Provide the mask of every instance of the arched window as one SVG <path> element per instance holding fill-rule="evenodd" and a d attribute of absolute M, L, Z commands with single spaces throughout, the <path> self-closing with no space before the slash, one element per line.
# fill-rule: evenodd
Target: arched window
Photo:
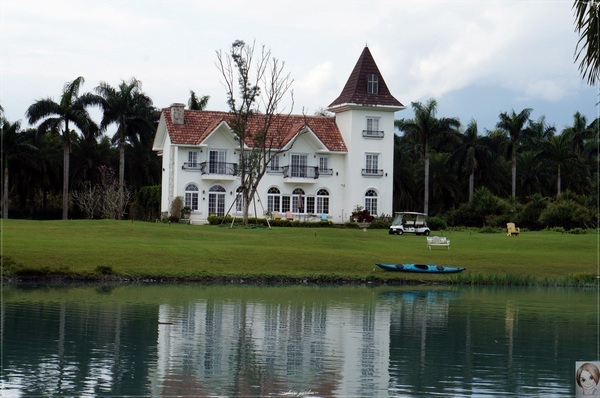
<path fill-rule="evenodd" d="M 277 187 L 272 187 L 268 190 L 267 195 L 267 210 L 273 212 L 280 212 L 281 210 L 281 196 L 280 191 Z"/>
<path fill-rule="evenodd" d="M 369 211 L 370 215 L 376 216 L 378 213 L 378 200 L 377 196 L 378 196 L 376 191 L 371 189 L 372 190 L 368 190 L 365 194 L 364 203 L 365 203 L 364 208 Z"/>
<path fill-rule="evenodd" d="M 225 190 L 222 186 L 218 185 L 214 185 L 209 189 L 208 202 L 208 211 L 209 215 L 214 214 L 218 216 L 225 216 Z"/>
<path fill-rule="evenodd" d="M 292 211 L 294 212 L 301 213 L 305 213 L 306 206 L 305 199 L 305 194 L 304 190 L 300 188 L 297 188 L 293 190 L 292 195 Z"/>
<path fill-rule="evenodd" d="M 316 200 L 316 213 L 319 214 L 329 214 L 329 192 L 325 189 L 321 189 L 317 191 Z"/>
<path fill-rule="evenodd" d="M 184 207 L 190 207 L 193 211 L 198 210 L 198 204 L 199 190 L 197 184 L 189 183 L 185 188 Z"/>
<path fill-rule="evenodd" d="M 368 94 L 378 94 L 378 79 L 377 75 L 373 74 L 369 74 L 368 76 L 367 83 L 367 90 Z"/>

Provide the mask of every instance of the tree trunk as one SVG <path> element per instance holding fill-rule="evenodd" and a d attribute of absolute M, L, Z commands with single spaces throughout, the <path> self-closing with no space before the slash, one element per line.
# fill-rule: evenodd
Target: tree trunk
<path fill-rule="evenodd" d="M 64 142 L 63 145 L 63 190 L 62 213 L 62 219 L 67 221 L 68 217 L 69 191 L 69 179 L 70 157 L 70 146 L 68 142 Z"/>
<path fill-rule="evenodd" d="M 125 144 L 122 140 L 119 145 L 119 183 L 118 196 L 119 194 L 118 202 L 118 206 L 119 206 L 118 210 L 117 219 L 122 221 L 122 214 L 124 206 L 123 199 L 124 191 L 123 186 L 124 188 L 124 177 L 125 155 Z"/>
<path fill-rule="evenodd" d="M 557 170 L 557 199 L 561 194 L 561 167 L 559 163 Z"/>
<path fill-rule="evenodd" d="M 469 179 L 469 203 L 472 199 L 474 188 L 474 172 L 473 170 L 470 174 Z"/>
<path fill-rule="evenodd" d="M 4 182 L 3 197 L 2 214 L 2 218 L 4 219 L 8 219 L 8 196 L 9 188 L 8 190 L 9 176 L 9 171 L 8 166 L 4 166 Z"/>
<path fill-rule="evenodd" d="M 248 224 L 249 213 L 249 209 L 251 201 L 251 197 L 250 196 L 251 192 L 245 189 L 244 188 L 242 192 L 243 202 L 243 208 L 242 206 L 243 212 L 243 217 L 242 222 L 243 226 Z"/>
<path fill-rule="evenodd" d="M 512 197 L 515 198 L 516 196 L 516 156 L 514 153 L 511 160 L 512 178 Z"/>
<path fill-rule="evenodd" d="M 430 158 L 428 153 L 425 154 L 424 175 L 424 213 L 428 215 L 429 197 L 429 162 Z"/>

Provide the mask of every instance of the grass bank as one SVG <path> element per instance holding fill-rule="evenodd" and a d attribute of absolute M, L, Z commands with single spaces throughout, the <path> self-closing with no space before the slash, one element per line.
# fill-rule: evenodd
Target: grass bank
<path fill-rule="evenodd" d="M 427 249 L 425 237 L 411 235 L 391 236 L 384 230 L 367 230 L 340 228 L 231 228 L 227 226 L 203 226 L 106 220 L 94 221 L 48 221 L 2 220 L 2 241 L 3 277 L 10 279 L 66 277 L 78 279 L 185 280 L 237 282 L 245 281 L 284 282 L 437 283 L 515 285 L 598 285 L 598 235 L 596 231 L 575 235 L 547 231 L 522 233 L 519 237 L 508 237 L 501 233 L 493 234 L 470 231 L 442 233 L 452 241 L 450 251 L 443 248 Z M 375 267 L 374 262 L 397 263 L 424 263 L 465 267 L 464 273 L 450 275 L 435 275 L 386 272 Z"/>

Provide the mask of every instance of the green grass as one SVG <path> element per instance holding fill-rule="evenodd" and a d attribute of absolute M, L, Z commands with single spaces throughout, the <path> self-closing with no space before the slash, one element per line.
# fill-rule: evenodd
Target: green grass
<path fill-rule="evenodd" d="M 471 284 L 523 285 L 567 285 L 598 284 L 598 235 L 596 231 L 575 235 L 547 231 L 522 233 L 519 237 L 508 237 L 501 233 L 491 234 L 471 231 L 442 233 L 451 240 L 450 250 L 442 248 L 427 249 L 425 237 L 412 235 L 390 236 L 386 230 L 367 230 L 344 228 L 247 228 L 223 226 L 192 226 L 188 225 L 105 220 L 97 221 L 48 221 L 2 220 L 2 242 L 3 276 L 52 276 L 144 278 L 159 279 L 209 279 L 234 280 L 253 279 L 336 282 L 350 281 L 393 282 L 433 282 Z M 375 267 L 375 262 L 394 263 L 425 263 L 465 267 L 467 271 L 452 275 L 407 274 L 386 272 Z"/>

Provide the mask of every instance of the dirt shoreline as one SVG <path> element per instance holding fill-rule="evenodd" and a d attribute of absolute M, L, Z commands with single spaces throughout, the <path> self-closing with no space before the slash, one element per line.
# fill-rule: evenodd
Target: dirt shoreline
<path fill-rule="evenodd" d="M 452 284 L 445 281 L 437 281 L 393 278 L 387 279 L 368 277 L 369 278 L 315 277 L 242 277 L 243 276 L 184 278 L 162 277 L 127 277 L 105 276 L 84 276 L 67 275 L 63 276 L 33 276 L 3 277 L 1 283 L 5 285 L 75 285 L 79 284 L 102 285 L 152 284 L 188 284 L 211 285 L 319 285 L 327 286 L 346 285 L 367 285 L 371 286 L 386 285 L 400 286 L 405 285 L 445 285 Z"/>

